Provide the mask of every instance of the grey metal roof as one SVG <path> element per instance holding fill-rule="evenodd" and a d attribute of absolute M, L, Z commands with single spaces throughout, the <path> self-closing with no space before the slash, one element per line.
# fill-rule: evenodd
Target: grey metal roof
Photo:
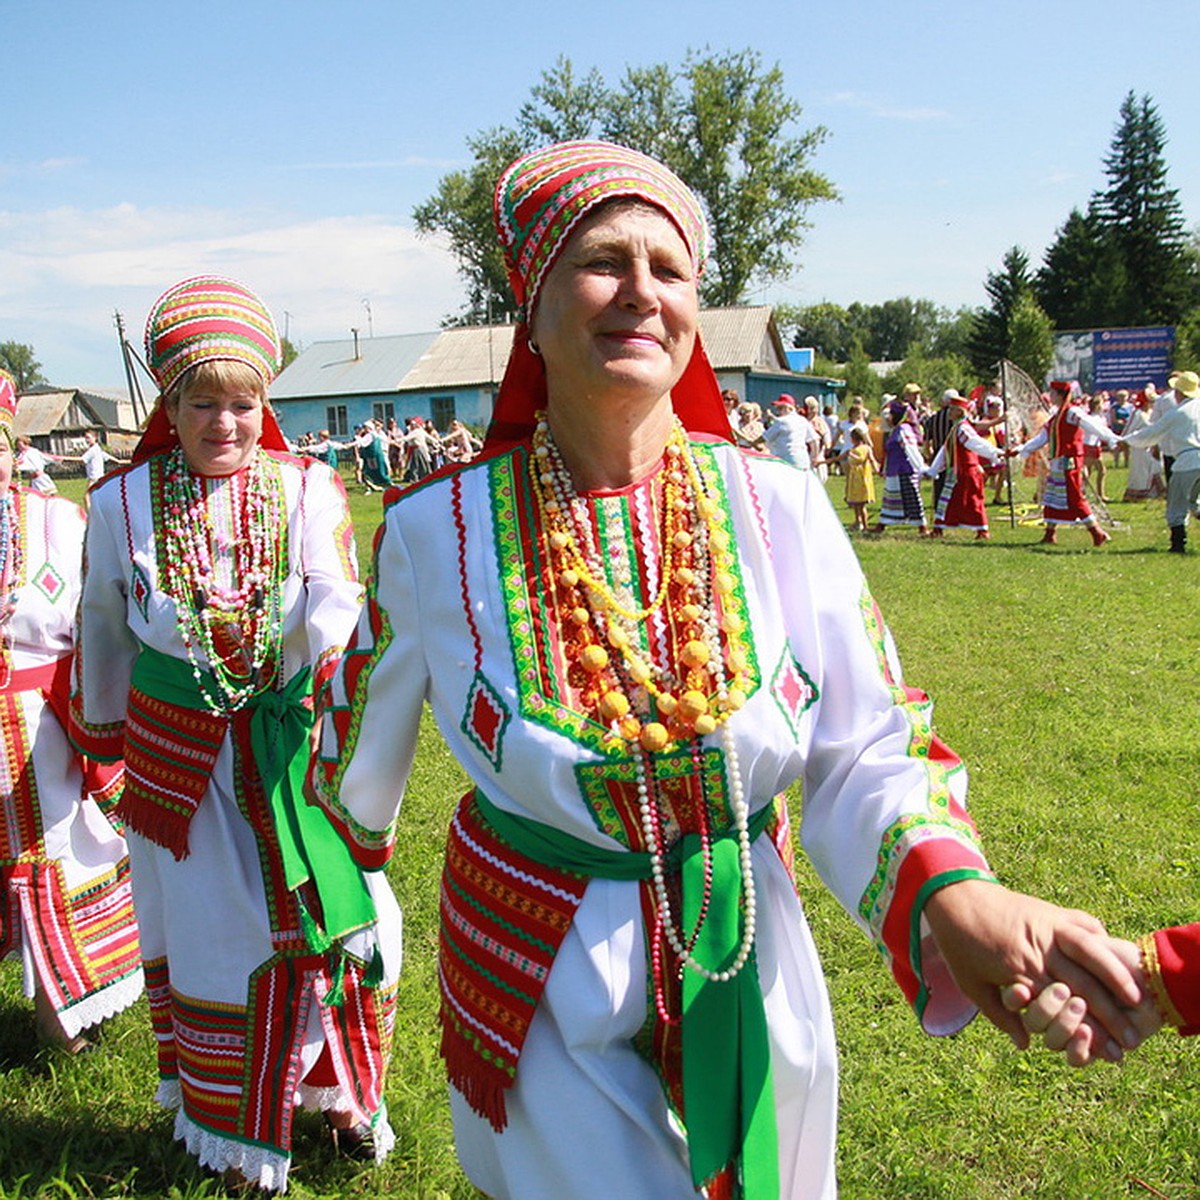
<path fill-rule="evenodd" d="M 360 395 L 394 392 L 400 390 L 408 373 L 433 342 L 443 335 L 436 333 L 412 334 L 358 339 L 358 358 L 353 339 L 316 342 L 305 348 L 270 386 L 271 400 L 296 399 L 315 396 Z"/>
<path fill-rule="evenodd" d="M 773 320 L 773 309 L 769 306 L 739 306 L 703 309 L 700 313 L 700 329 L 706 351 L 715 370 L 754 369 L 788 372 L 789 368 L 783 343 Z"/>
<path fill-rule="evenodd" d="M 40 388 L 20 394 L 15 427 L 17 435 L 34 437 L 47 435 L 56 431 L 76 431 L 96 426 L 109 430 L 137 430 L 129 400 L 117 394 L 75 389 Z"/>
<path fill-rule="evenodd" d="M 512 344 L 514 327 L 510 325 L 462 327 L 443 330 L 404 380 L 404 389 L 425 390 L 447 387 L 489 386 L 502 378 Z"/>
<path fill-rule="evenodd" d="M 74 390 L 22 393 L 19 398 L 14 432 L 20 436 L 38 436 L 48 434 L 57 428 L 75 396 Z"/>
<path fill-rule="evenodd" d="M 439 332 L 359 339 L 359 357 L 355 359 L 353 339 L 316 342 L 305 349 L 277 378 L 269 390 L 272 401 L 343 395 L 363 395 L 407 391 L 429 391 L 441 388 L 492 386 L 501 380 L 512 342 L 513 325 L 453 327 Z M 769 305 L 702 309 L 699 315 L 702 340 L 714 369 L 789 372 L 786 354 Z"/>

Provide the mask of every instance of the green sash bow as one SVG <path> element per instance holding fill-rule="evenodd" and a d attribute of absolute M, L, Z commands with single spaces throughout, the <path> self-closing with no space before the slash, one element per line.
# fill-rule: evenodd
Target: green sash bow
<path fill-rule="evenodd" d="M 264 690 L 249 700 L 251 748 L 277 832 L 287 888 L 292 891 L 311 881 L 320 901 L 324 930 L 318 929 L 301 906 L 310 950 L 323 953 L 333 942 L 374 923 L 376 912 L 362 872 L 323 810 L 305 803 L 303 785 L 309 759 L 309 738 L 313 717 L 304 701 L 311 689 L 311 670 L 307 667 L 293 677 L 282 691 Z M 157 699 L 183 708 L 206 708 L 190 663 L 142 644 L 133 670 L 132 686 Z"/>
<path fill-rule="evenodd" d="M 711 982 L 693 970 L 685 969 L 683 985 L 683 1085 L 685 1118 L 693 1183 L 700 1188 L 729 1163 L 740 1161 L 743 1195 L 750 1200 L 777 1200 L 779 1193 L 777 1135 L 766 1020 L 754 954 L 730 982 Z M 475 800 L 482 815 L 500 837 L 525 856 L 548 866 L 588 876 L 629 881 L 651 878 L 650 853 L 598 847 L 545 824 L 500 810 L 476 789 Z M 739 849 L 736 835 L 730 831 L 712 841 L 712 883 L 710 907 L 693 952 L 695 959 L 713 971 L 727 970 L 736 956 L 742 933 Z M 664 856 L 667 867 L 681 871 L 684 929 L 694 929 L 704 898 L 704 866 L 700 835 L 687 834 Z M 752 815 L 748 832 L 753 840 L 764 830 L 774 812 L 771 804 Z"/>

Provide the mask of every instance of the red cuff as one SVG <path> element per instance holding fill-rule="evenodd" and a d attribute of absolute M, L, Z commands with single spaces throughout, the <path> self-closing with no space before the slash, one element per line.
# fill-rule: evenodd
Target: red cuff
<path fill-rule="evenodd" d="M 1158 930 L 1154 936 L 1162 983 L 1182 1021 L 1180 1032 L 1187 1036 L 1200 1033 L 1200 922 Z"/>

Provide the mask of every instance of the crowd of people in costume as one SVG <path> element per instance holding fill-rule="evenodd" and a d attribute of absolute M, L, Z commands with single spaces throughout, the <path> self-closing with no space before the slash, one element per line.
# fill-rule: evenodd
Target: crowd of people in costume
<path fill-rule="evenodd" d="M 738 445 L 765 451 L 803 469 L 814 469 L 824 481 L 832 471 L 846 476 L 844 499 L 852 515 L 851 531 L 879 534 L 894 526 L 916 526 L 921 536 L 942 537 L 950 529 L 967 529 L 979 540 L 990 539 L 988 510 L 1014 499 L 1011 457 L 1021 458 L 1021 477 L 1030 480 L 1044 527 L 1043 544 L 1056 544 L 1061 527 L 1083 527 L 1097 547 L 1111 540 L 1092 504 L 1108 505 L 1106 453 L 1129 470 L 1124 503 L 1168 496 L 1166 516 L 1174 552 L 1186 550 L 1186 521 L 1197 512 L 1197 493 L 1191 473 L 1200 445 L 1194 406 L 1200 387 L 1194 371 L 1172 373 L 1162 392 L 1152 383 L 1134 393 L 1101 391 L 1085 396 L 1074 381 L 1053 381 L 1031 410 L 1019 414 L 1005 403 L 999 381 L 973 388 L 967 395 L 947 388 L 937 409 L 928 405 L 919 384 L 907 384 L 902 397 L 888 395 L 874 419 L 856 398 L 840 420 L 833 404 L 821 412 L 814 396 L 799 402 L 788 393 L 778 397 L 765 421 L 758 405 L 742 403 L 734 390 L 722 393 Z M 882 480 L 882 495 L 876 521 L 869 520 L 876 498 L 875 479 Z M 1173 490 L 1168 485 L 1177 456 L 1183 457 Z M 921 486 L 932 479 L 932 505 L 927 505 Z"/>
<path fill-rule="evenodd" d="M 66 500 L 11 486 L 16 390 L 0 376 L 0 682 L 8 763 L 0 851 L 0 952 L 19 955 L 42 1035 L 71 1052 L 85 1048 L 85 1030 L 146 994 L 158 1052 L 158 1102 L 175 1111 L 174 1137 L 230 1184 L 286 1191 L 297 1111 L 315 1109 L 341 1152 L 378 1163 L 395 1143 L 384 1098 L 401 967 L 401 911 L 385 877 L 425 705 L 472 784 L 449 819 L 439 909 L 439 1021 L 458 1155 L 471 1182 L 496 1200 L 684 1197 L 821 1200 L 835 1195 L 837 1059 L 825 980 L 793 880 L 787 788 L 800 784 L 798 845 L 871 940 L 927 1033 L 953 1034 L 981 1011 L 1021 1046 L 1035 1033 L 1076 1063 L 1118 1058 L 1165 1022 L 1200 1031 L 1200 928 L 1163 930 L 1138 945 L 1109 938 L 1099 921 L 1000 885 L 968 811 L 966 769 L 932 729 L 930 700 L 910 685 L 817 469 L 839 463 L 863 520 L 883 468 L 883 523 L 927 526 L 919 478 L 945 466 L 931 529 L 974 521 L 985 462 L 1012 452 L 983 439 L 955 392 L 940 444 L 926 463 L 915 405 L 892 401 L 886 445 L 876 447 L 860 412 L 837 440 L 826 415 L 783 395 L 771 422 L 720 392 L 698 332 L 698 281 L 709 253 L 707 220 L 695 195 L 661 163 L 609 143 L 567 142 L 523 154 L 496 183 L 495 222 L 521 316 L 486 441 L 388 498 L 364 592 L 345 492 L 325 430 L 293 453 L 266 402 L 281 343 L 267 306 L 242 283 L 207 275 L 174 284 L 150 310 L 145 350 L 161 394 L 132 460 L 91 487 L 88 516 Z M 1088 426 L 1065 390 L 1039 438 L 1049 450 L 1047 512 L 1072 513 L 1075 446 Z M 394 471 L 377 427 L 356 436 L 366 481 L 380 487 Z M 1193 504 L 1200 474 L 1187 447 L 1173 461 Z M 1183 432 L 1173 412 L 1132 446 Z M 562 1137 L 563 1113 L 587 1136 Z"/>
<path fill-rule="evenodd" d="M 440 435 L 431 419 L 411 415 L 402 427 L 394 418 L 385 421 L 377 417 L 356 428 L 352 440 L 340 442 L 331 437 L 329 430 L 307 431 L 288 447 L 297 453 L 321 459 L 337 471 L 344 451 L 351 456 L 355 481 L 367 491 L 383 491 L 394 484 L 418 482 L 448 463 L 468 463 L 479 451 L 482 442 L 459 419 L 452 419 L 447 430 Z"/>

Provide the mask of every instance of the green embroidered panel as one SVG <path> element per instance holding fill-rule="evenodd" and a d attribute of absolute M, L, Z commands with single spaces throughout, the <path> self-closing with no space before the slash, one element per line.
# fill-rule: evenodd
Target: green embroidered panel
<path fill-rule="evenodd" d="M 576 710 L 558 665 L 558 655 L 549 622 L 543 619 L 540 592 L 547 570 L 540 533 L 534 526 L 537 507 L 529 480 L 528 451 L 523 447 L 489 461 L 489 486 L 496 553 L 521 715 L 605 756 L 623 755 L 624 746 L 610 744 L 607 727 Z M 761 685 L 761 674 L 752 637 L 746 592 L 726 490 L 713 447 L 702 443 L 692 446 L 705 490 L 718 507 L 717 524 L 729 538 L 734 587 L 722 600 L 724 613 L 738 620 L 741 632 L 730 635 L 730 641 L 744 652 L 747 697 Z M 604 498 L 598 504 L 601 557 L 609 584 L 617 588 L 625 583 L 613 577 L 616 562 L 628 563 L 634 595 L 644 594 L 627 496 Z M 649 647 L 649 621 L 638 630 L 644 652 Z"/>

